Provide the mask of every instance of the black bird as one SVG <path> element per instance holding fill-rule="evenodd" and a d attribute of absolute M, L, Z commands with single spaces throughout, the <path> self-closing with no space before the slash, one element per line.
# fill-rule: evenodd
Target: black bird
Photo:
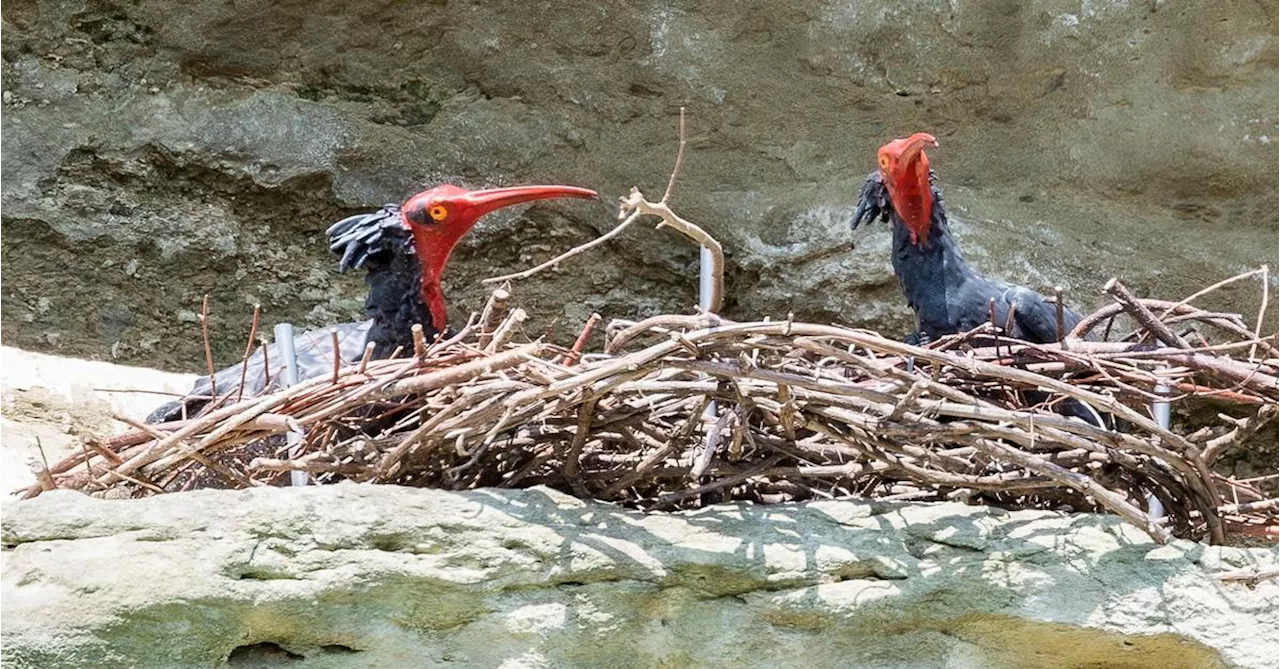
<path fill-rule="evenodd" d="M 924 132 L 894 140 L 878 149 L 879 170 L 867 176 L 850 227 L 856 229 L 863 221 L 890 220 L 893 234 L 892 263 L 906 299 L 916 316 L 917 331 L 905 339 L 910 343 L 921 345 L 937 337 L 967 331 L 991 320 L 991 311 L 994 304 L 996 322 L 1011 337 L 1034 343 L 1054 343 L 1081 321 L 1080 315 L 1063 307 L 1061 334 L 1058 327 L 1056 306 L 1040 294 L 1028 288 L 986 278 L 969 266 L 964 260 L 949 230 L 949 222 L 941 192 L 934 185 L 935 176 L 924 152 L 925 146 L 937 146 L 936 138 Z M 1059 404 L 1058 411 L 1104 428 L 1108 422 L 1089 406 L 1069 398 Z M 1050 395 L 1034 390 L 1026 396 L 1033 403 L 1043 403 Z"/>
<path fill-rule="evenodd" d="M 541 185 L 470 191 L 451 185 L 441 185 L 414 195 L 401 205 L 390 204 L 373 213 L 353 216 L 336 223 L 327 230 L 331 250 L 340 256 L 340 270 L 365 269 L 369 292 L 366 301 L 367 320 L 307 331 L 294 338 L 299 381 L 326 373 L 333 369 L 334 354 L 331 330 L 338 331 L 338 354 L 346 365 L 360 361 L 368 342 L 374 343 L 373 358 L 387 358 L 398 348 L 412 349 L 412 325 L 422 324 L 428 342 L 447 328 L 447 311 L 440 279 L 455 246 L 483 215 L 503 207 L 546 198 L 598 198 L 596 191 L 569 186 Z M 214 374 L 212 387 L 208 376 L 199 378 L 187 396 L 158 407 L 147 419 L 147 423 L 160 423 L 197 415 L 207 407 L 214 389 L 222 396 L 240 391 L 241 365 L 237 363 Z M 266 357 L 273 370 L 269 378 L 265 373 L 261 347 L 250 357 L 243 395 L 252 397 L 277 388 L 284 364 L 276 344 L 270 345 Z"/>
<path fill-rule="evenodd" d="M 1007 335 L 1034 343 L 1050 343 L 1060 340 L 1056 306 L 1034 290 L 984 277 L 967 264 L 949 230 L 948 217 L 940 191 L 934 185 L 934 176 L 923 148 L 938 145 L 934 137 L 925 133 L 917 133 L 907 138 L 894 140 L 878 149 L 879 169 L 867 176 L 850 226 L 855 230 L 863 221 L 891 220 L 893 238 L 892 264 L 910 308 L 916 313 L 918 335 L 911 339 L 927 340 L 972 329 L 991 319 L 990 304 L 994 300 L 996 325 L 1009 325 Z M 1070 331 L 1081 319 L 1074 311 L 1063 309 L 1063 334 Z"/>

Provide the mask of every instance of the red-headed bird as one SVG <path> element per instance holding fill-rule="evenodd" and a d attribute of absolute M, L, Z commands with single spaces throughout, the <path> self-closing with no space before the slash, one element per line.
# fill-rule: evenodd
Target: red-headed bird
<path fill-rule="evenodd" d="M 879 168 L 865 182 L 850 226 L 855 229 L 865 221 L 890 219 L 892 227 L 892 264 L 904 294 L 917 319 L 917 332 L 909 339 L 931 339 L 972 329 L 991 319 L 990 305 L 994 301 L 996 324 L 1009 330 L 1006 334 L 1029 342 L 1048 343 L 1059 341 L 1056 307 L 1040 294 L 1028 288 L 986 278 L 967 265 L 949 229 L 948 217 L 940 191 L 936 187 L 925 148 L 938 145 L 934 136 L 921 132 L 906 138 L 893 140 L 878 149 Z M 1070 331 L 1081 319 L 1075 312 L 1063 309 L 1063 334 Z"/>
<path fill-rule="evenodd" d="M 398 348 L 412 350 L 412 325 L 421 323 L 428 342 L 446 329 L 448 320 L 441 279 L 453 249 L 483 215 L 501 208 L 541 199 L 562 198 L 597 199 L 596 191 L 569 186 L 539 185 L 470 191 L 453 185 L 440 185 L 412 196 L 400 205 L 390 204 L 373 213 L 348 217 L 327 229 L 331 250 L 341 257 L 339 270 L 366 269 L 369 291 L 366 301 L 367 320 L 307 331 L 294 338 L 299 380 L 332 372 L 334 357 L 331 329 L 338 332 L 338 353 L 347 365 L 361 360 L 368 342 L 374 343 L 374 358 L 387 358 Z M 196 415 L 206 407 L 215 388 L 220 395 L 239 394 L 241 364 L 235 364 L 215 374 L 212 388 L 208 376 L 198 379 L 188 396 L 157 408 L 146 421 L 157 424 Z M 268 349 L 272 386 L 268 386 L 261 348 L 251 356 L 243 394 L 250 397 L 276 388 L 284 363 L 274 343 Z"/>

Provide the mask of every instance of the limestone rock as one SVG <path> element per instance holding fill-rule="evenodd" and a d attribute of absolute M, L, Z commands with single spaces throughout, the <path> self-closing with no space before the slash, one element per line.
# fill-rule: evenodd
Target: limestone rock
<path fill-rule="evenodd" d="M 139 420 L 170 396 L 163 393 L 184 393 L 190 390 L 195 376 L 162 372 L 157 370 L 41 354 L 0 346 L 0 417 L 3 427 L 0 437 L 0 494 L 34 483 L 33 469 L 43 458 L 52 464 L 83 447 L 80 437 L 106 438 L 129 427 L 115 420 L 116 415 Z"/>
<path fill-rule="evenodd" d="M 798 506 L 725 505 L 677 515 L 647 515 L 578 500 L 544 489 L 460 493 L 347 484 L 325 487 L 198 492 L 113 502 L 62 491 L 3 506 L 3 637 L 6 663 L 16 667 L 201 666 L 415 667 L 448 663 L 459 667 L 806 667 L 829 666 L 898 667 L 1273 667 L 1277 635 L 1276 582 L 1248 585 L 1216 580 L 1215 574 L 1247 567 L 1274 568 L 1276 548 L 1207 547 L 1178 541 L 1160 548 L 1116 518 L 950 505 L 821 502 Z"/>

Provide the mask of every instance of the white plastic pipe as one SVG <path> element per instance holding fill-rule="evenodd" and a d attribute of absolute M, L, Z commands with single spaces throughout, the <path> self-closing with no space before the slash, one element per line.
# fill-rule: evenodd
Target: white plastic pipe
<path fill-rule="evenodd" d="M 714 283 L 712 254 L 709 248 L 702 246 L 700 250 L 699 295 L 700 308 L 705 312 L 710 311 Z M 716 426 L 717 408 L 715 402 L 710 402 L 707 406 L 704 413 L 704 419 L 707 425 Z M 718 441 L 708 436 L 705 447 L 709 447 Z"/>
<path fill-rule="evenodd" d="M 282 387 L 289 387 L 298 383 L 298 372 L 296 352 L 294 346 L 294 337 L 293 328 L 290 323 L 279 323 L 274 328 L 274 335 L 278 354 L 283 363 L 281 374 Z M 302 443 L 302 434 L 294 430 L 290 430 L 286 435 L 286 441 L 289 457 L 294 458 L 298 456 Z M 307 472 L 295 471 L 290 471 L 290 481 L 292 486 L 304 486 L 308 484 L 309 478 Z"/>
<path fill-rule="evenodd" d="M 1153 401 L 1151 407 L 1155 422 L 1163 429 L 1169 429 L 1171 421 L 1171 408 L 1169 402 Z M 1149 518 L 1155 519 L 1165 516 L 1165 510 L 1162 504 L 1154 494 L 1148 493 L 1148 512 Z M 1169 388 L 1162 383 L 1157 383 L 1154 390 L 1156 394 L 1165 395 L 1169 392 Z"/>
<path fill-rule="evenodd" d="M 699 296 L 699 302 L 700 306 L 703 311 L 709 311 L 711 306 L 711 302 L 714 285 L 714 277 L 712 272 L 713 266 L 713 257 L 710 249 L 704 246 L 700 250 Z"/>

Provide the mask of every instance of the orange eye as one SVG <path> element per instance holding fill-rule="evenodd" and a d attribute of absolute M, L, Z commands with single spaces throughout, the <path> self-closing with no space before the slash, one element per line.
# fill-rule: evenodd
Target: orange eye
<path fill-rule="evenodd" d="M 445 219 L 448 215 L 448 210 L 445 206 L 438 204 L 431 206 L 428 210 L 428 214 L 433 220 L 438 221 Z"/>
<path fill-rule="evenodd" d="M 888 156 L 879 156 L 879 164 L 882 169 L 888 169 L 890 162 Z"/>

